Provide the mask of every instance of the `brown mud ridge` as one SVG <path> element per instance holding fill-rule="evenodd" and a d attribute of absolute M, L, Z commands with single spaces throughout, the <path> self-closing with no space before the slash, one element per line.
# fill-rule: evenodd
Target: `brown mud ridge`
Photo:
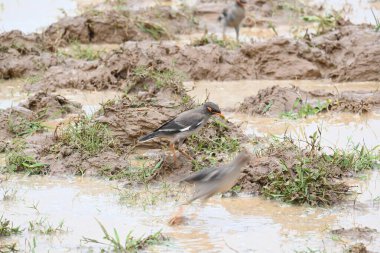
<path fill-rule="evenodd" d="M 290 138 L 286 138 L 280 142 L 270 142 L 263 147 L 261 154 L 253 158 L 248 167 L 244 169 L 238 183 L 245 192 L 262 194 L 267 197 L 280 199 L 283 201 L 298 204 L 306 203 L 313 206 L 322 205 L 330 205 L 341 201 L 349 190 L 349 186 L 338 180 L 343 177 L 350 176 L 350 171 L 336 163 L 331 162 L 334 158 L 319 152 L 314 146 L 309 145 L 305 148 L 301 148 Z M 289 193 L 290 185 L 295 183 L 301 179 L 307 182 L 307 191 L 310 195 L 310 197 L 299 191 Z M 268 139 L 261 139 L 257 143 L 268 143 Z M 303 159 L 307 157 L 307 160 Z"/>
<path fill-rule="evenodd" d="M 138 41 L 149 39 L 153 39 L 157 40 L 164 39 L 170 39 L 174 37 L 174 34 L 181 34 L 190 33 L 198 28 L 191 20 L 191 15 L 178 11 L 174 11 L 169 7 L 154 7 L 131 13 L 127 11 L 117 11 L 113 10 L 105 11 L 90 11 L 79 16 L 73 17 L 66 17 L 49 26 L 42 34 L 45 40 L 50 44 L 57 46 L 63 46 L 73 41 L 77 41 L 83 43 L 120 43 L 131 40 Z"/>
<path fill-rule="evenodd" d="M 54 133 L 34 135 L 27 139 L 29 152 L 38 160 L 49 165 L 50 174 L 71 173 L 86 173 L 86 175 L 101 175 L 116 178 L 118 173 L 132 170 L 131 159 L 134 155 L 132 151 L 136 148 L 144 150 L 163 147 L 164 152 L 154 152 L 146 155 L 145 159 L 149 159 L 149 163 L 153 168 L 159 161 L 163 161 L 159 168 L 150 174 L 149 180 L 168 178 L 177 178 L 189 173 L 193 169 L 195 161 L 186 160 L 183 155 L 177 153 L 179 167 L 175 166 L 169 151 L 165 142 L 155 141 L 138 144 L 137 139 L 143 135 L 155 129 L 179 113 L 194 106 L 193 101 L 183 102 L 184 90 L 163 89 L 146 91 L 148 95 L 143 102 L 135 97 L 143 92 L 136 87 L 130 96 L 125 96 L 118 101 L 111 101 L 103 105 L 101 110 L 96 113 L 93 121 L 74 120 L 70 126 L 81 127 L 85 124 L 90 125 L 107 125 L 108 132 L 99 132 L 98 135 L 104 135 L 103 141 L 107 139 L 103 148 L 97 152 L 91 153 L 82 149 L 75 143 L 67 141 L 67 125 L 60 126 Z M 230 122 L 215 124 L 211 123 L 201 131 L 199 139 L 191 139 L 191 145 L 184 144 L 181 148 L 195 157 L 198 163 L 203 166 L 210 165 L 210 161 L 204 159 L 201 155 L 201 151 L 196 149 L 197 145 L 204 145 L 216 138 L 236 138 L 236 142 L 245 138 L 239 129 Z M 226 150 L 214 155 L 214 159 L 223 163 L 231 150 Z M 205 143 L 199 144 L 203 139 Z M 70 132 L 71 136 L 75 134 Z M 81 135 L 86 133 L 82 131 Z"/>
<path fill-rule="evenodd" d="M 372 229 L 368 227 L 354 227 L 352 228 L 346 229 L 344 228 L 332 230 L 331 233 L 340 237 L 342 237 L 349 240 L 356 241 L 364 241 L 369 243 L 379 236 L 379 234 L 377 230 L 376 229 Z M 353 253 L 365 253 L 369 252 L 365 246 L 364 243 L 360 242 L 350 246 L 348 252 Z"/>
<path fill-rule="evenodd" d="M 52 119 L 63 118 L 69 114 L 83 114 L 82 105 L 79 103 L 73 102 L 60 95 L 53 95 L 45 91 L 41 91 L 30 97 L 24 102 L 19 105 L 20 106 L 30 110 L 37 114 L 40 120 L 45 119 Z"/>
<path fill-rule="evenodd" d="M 380 73 L 377 69 L 377 64 L 380 60 L 380 34 L 375 32 L 369 27 L 351 25 L 340 27 L 336 30 L 311 39 L 311 41 L 276 38 L 263 42 L 251 44 L 243 44 L 239 49 L 231 50 L 212 44 L 195 47 L 190 45 L 177 45 L 170 41 L 160 43 L 148 41 L 138 42 L 128 42 L 122 45 L 119 50 L 115 50 L 102 59 L 89 62 L 72 59 L 62 59 L 58 62 L 57 57 L 49 54 L 43 68 L 30 63 L 30 57 L 36 61 L 43 58 L 45 53 L 23 53 L 7 50 L 0 52 L 0 77 L 9 78 L 24 75 L 36 69 L 48 69 L 41 81 L 29 87 L 33 90 L 61 87 L 100 89 L 119 87 L 123 85 L 136 67 L 142 65 L 151 66 L 158 70 L 174 68 L 186 74 L 187 78 L 193 80 L 230 80 L 253 79 L 310 79 L 331 78 L 335 81 L 380 81 Z M 9 58 L 15 59 L 16 63 L 9 65 Z"/>
<path fill-rule="evenodd" d="M 313 108 L 317 108 L 319 106 L 318 112 L 329 111 L 349 112 L 358 113 L 363 113 L 368 112 L 380 106 L 380 92 L 378 91 L 373 92 L 351 91 L 346 91 L 339 94 L 335 94 L 319 90 L 311 91 L 305 91 L 295 87 L 285 87 L 274 86 L 260 90 L 257 95 L 246 98 L 237 110 L 244 113 L 271 116 L 279 116 L 284 113 L 289 112 L 293 112 L 298 113 L 302 107 L 309 105 Z"/>
<path fill-rule="evenodd" d="M 58 95 L 51 95 L 44 92 L 39 92 L 28 99 L 19 105 L 5 110 L 0 110 L 0 136 L 2 136 L 2 144 L 0 144 L 0 152 L 5 150 L 6 145 L 12 138 L 26 135 L 41 132 L 43 132 L 44 128 L 41 124 L 42 120 L 51 119 L 62 118 L 70 114 L 79 114 L 83 113 L 81 105 L 70 101 L 63 97 Z"/>

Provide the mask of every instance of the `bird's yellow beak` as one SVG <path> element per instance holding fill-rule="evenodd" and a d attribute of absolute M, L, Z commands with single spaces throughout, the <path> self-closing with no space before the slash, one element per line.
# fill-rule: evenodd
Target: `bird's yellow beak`
<path fill-rule="evenodd" d="M 225 116 L 221 113 L 215 113 L 213 114 L 217 115 L 222 118 L 225 119 Z"/>

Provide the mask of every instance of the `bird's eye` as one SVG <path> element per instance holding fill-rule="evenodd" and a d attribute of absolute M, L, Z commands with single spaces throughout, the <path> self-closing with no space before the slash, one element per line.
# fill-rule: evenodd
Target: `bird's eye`
<path fill-rule="evenodd" d="M 211 112 L 212 112 L 212 109 L 209 107 L 207 107 L 208 111 Z"/>

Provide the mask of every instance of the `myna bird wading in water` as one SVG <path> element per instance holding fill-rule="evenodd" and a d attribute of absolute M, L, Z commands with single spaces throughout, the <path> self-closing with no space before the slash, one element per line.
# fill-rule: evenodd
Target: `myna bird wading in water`
<path fill-rule="evenodd" d="M 224 117 L 220 110 L 219 106 L 211 102 L 207 102 L 202 105 L 194 109 L 183 112 L 178 115 L 173 119 L 167 122 L 152 132 L 140 138 L 138 142 L 144 142 L 158 137 L 168 139 L 170 142 L 170 147 L 172 151 L 174 159 L 174 163 L 176 163 L 175 147 L 175 143 L 178 143 L 178 150 L 190 159 L 192 159 L 189 155 L 179 149 L 183 143 L 185 139 L 203 127 L 207 122 L 212 115 L 217 115 L 223 118 Z"/>
<path fill-rule="evenodd" d="M 201 171 L 194 173 L 180 181 L 183 182 L 193 183 L 195 186 L 195 191 L 193 196 L 181 206 L 175 215 L 173 216 L 169 222 L 170 225 L 175 225 L 181 220 L 183 211 L 183 205 L 187 205 L 193 202 L 194 200 L 199 199 L 204 202 L 209 198 L 217 193 L 222 193 L 227 191 L 233 187 L 236 183 L 240 175 L 241 168 L 249 163 L 250 157 L 249 153 L 245 151 L 240 152 L 233 161 L 225 165 L 218 167 L 207 168 Z"/>
<path fill-rule="evenodd" d="M 242 21 L 245 17 L 245 6 L 247 2 L 246 0 L 236 0 L 235 4 L 223 9 L 222 13 L 219 17 L 218 20 L 222 22 L 223 26 L 223 39 L 225 39 L 225 34 L 227 26 L 228 27 L 232 27 L 235 29 L 236 35 L 236 40 L 239 41 L 239 37 L 240 25 Z"/>

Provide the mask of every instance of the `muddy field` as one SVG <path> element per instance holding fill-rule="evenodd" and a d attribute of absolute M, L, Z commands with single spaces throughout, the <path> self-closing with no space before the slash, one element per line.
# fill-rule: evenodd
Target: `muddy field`
<path fill-rule="evenodd" d="M 227 29 L 227 40 L 222 40 L 222 28 L 217 19 L 223 9 L 234 1 L 115 1 L 42 1 L 36 5 L 61 17 L 36 18 L 28 25 L 18 25 L 23 13 L 32 7 L 28 1 L 13 2 L 0 0 L 0 22 L 4 22 L 0 42 L 0 252 L 336 252 L 380 252 L 380 176 L 378 172 L 380 161 L 380 43 L 380 5 L 379 1 L 348 2 L 340 1 L 249 1 L 241 30 L 241 41 L 236 43 L 233 29 Z M 188 206 L 180 224 L 170 227 L 168 222 L 174 211 L 191 196 L 193 188 L 177 182 L 194 172 L 231 161 L 242 150 L 249 150 L 251 160 L 241 171 L 237 184 L 226 193 L 212 197 L 207 203 L 195 202 Z M 219 105 L 226 118 L 212 117 L 202 130 L 186 139 L 174 160 L 167 141 L 158 139 L 140 144 L 138 139 L 184 111 L 194 108 L 206 101 L 213 101 Z M 20 16 L 9 14 L 15 8 L 19 10 Z"/>

